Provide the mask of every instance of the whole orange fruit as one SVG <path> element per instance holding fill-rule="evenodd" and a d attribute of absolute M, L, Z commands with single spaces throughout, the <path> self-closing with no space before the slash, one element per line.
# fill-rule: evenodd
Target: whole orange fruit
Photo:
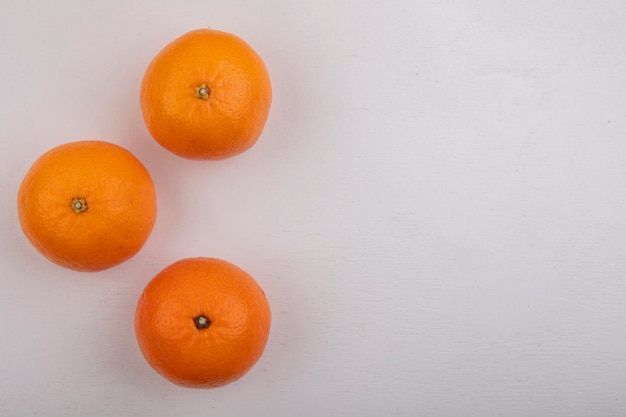
<path fill-rule="evenodd" d="M 139 347 L 146 360 L 157 372 L 170 381 L 181 386 L 197 388 L 210 388 L 222 386 L 243 376 L 259 360 L 268 339 L 271 317 L 270 308 L 263 290 L 249 274 L 229 262 L 213 258 L 191 258 L 179 261 L 167 267 L 148 283 L 139 300 L 135 316 L 135 331 Z"/>
<path fill-rule="evenodd" d="M 216 30 L 202 29 L 189 32 L 176 39 L 159 52 L 147 68 L 142 82 L 140 97 L 143 118 L 150 133 L 156 141 L 171 152 L 189 159 L 221 159 L 239 154 L 254 145 L 261 134 L 270 111 L 272 92 L 269 74 L 260 56 L 246 43 L 235 35 Z"/>
<path fill-rule="evenodd" d="M 37 250 L 51 261 L 68 268 L 81 271 L 95 271 L 107 269 L 130 258 L 141 249 L 151 232 L 156 219 L 156 194 L 151 177 L 140 161 L 127 150 L 119 146 L 104 141 L 79 141 L 62 145 L 50 150 L 37 159 L 25 176 L 18 191 L 18 212 L 20 224 L 25 235 Z"/>

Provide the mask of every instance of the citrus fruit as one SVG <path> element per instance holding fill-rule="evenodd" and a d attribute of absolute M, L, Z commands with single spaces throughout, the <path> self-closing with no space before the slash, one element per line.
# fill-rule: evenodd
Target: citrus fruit
<path fill-rule="evenodd" d="M 20 224 L 25 235 L 36 249 L 51 261 L 68 268 L 81 271 L 95 271 L 107 269 L 129 259 L 141 249 L 152 231 L 156 216 L 156 199 L 154 186 L 149 173 L 139 160 L 127 150 L 119 146 L 104 141 L 79 141 L 62 145 L 49 150 L 36 160 L 23 179 L 18 192 L 18 212 Z"/>
<path fill-rule="evenodd" d="M 259 360 L 269 336 L 271 316 L 269 304 L 262 289 L 248 273 L 226 261 L 213 258 L 189 258 L 174 263 L 163 270 L 147 284 L 138 302 L 135 315 L 135 329 L 138 345 L 148 364 L 169 381 L 181 386 L 197 388 L 212 388 L 224 385 L 240 378 Z"/>
<path fill-rule="evenodd" d="M 166 149 L 182 157 L 201 160 L 225 158 L 239 154 L 254 145 L 261 134 L 268 116 L 271 104 L 272 92 L 269 74 L 261 58 L 250 46 L 237 36 L 217 30 L 201 29 L 186 33 L 169 44 L 159 52 L 149 65 L 143 78 L 140 95 L 141 109 L 146 126 L 153 138 Z"/>

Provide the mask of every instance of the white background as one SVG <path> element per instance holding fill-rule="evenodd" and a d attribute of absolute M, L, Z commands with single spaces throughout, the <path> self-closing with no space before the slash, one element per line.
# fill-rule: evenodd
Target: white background
<path fill-rule="evenodd" d="M 626 416 L 626 30 L 624 1 L 483 0 L 479 1 L 181 1 L 161 0 L 53 1 L 5 1 L 0 8 L 0 260 L 0 416 L 521 416 Z M 130 149 L 149 168 L 157 188 L 160 214 L 146 247 L 130 261 L 102 273 L 78 273 L 53 265 L 34 251 L 20 231 L 15 207 L 17 187 L 30 164 L 50 147 L 80 139 L 105 139 Z M 250 272 L 265 289 L 273 310 L 272 332 L 263 358 L 242 380 L 216 390 L 190 390 L 172 385 L 147 367 L 136 346 L 132 323 L 136 301 L 145 284 L 167 264 L 189 256 L 224 257 Z M 273 81 L 274 101 L 264 135 L 249 152 L 221 162 L 190 162 L 166 152 L 149 137 L 140 116 L 138 88 L 148 62 L 165 44 L 189 30 L 207 26 L 235 33 L 250 43 L 265 60 Z"/>

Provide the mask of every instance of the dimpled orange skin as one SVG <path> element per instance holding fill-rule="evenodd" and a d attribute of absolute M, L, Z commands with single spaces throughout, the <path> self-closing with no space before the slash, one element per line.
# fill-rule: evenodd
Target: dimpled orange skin
<path fill-rule="evenodd" d="M 177 262 L 164 269 L 145 288 L 137 305 L 135 317 L 135 329 L 138 345 L 148 364 L 166 379 L 180 386 L 192 388 L 215 388 L 237 380 L 250 370 L 260 357 L 264 349 L 269 335 L 271 316 L 269 304 L 262 289 L 249 274 L 227 261 L 213 258 L 189 258 Z M 207 318 L 208 327 L 200 329 L 195 321 L 201 317 Z"/>
<path fill-rule="evenodd" d="M 239 154 L 254 145 L 260 136 L 269 114 L 272 97 L 271 83 L 265 64 L 257 53 L 244 41 L 232 34 L 210 29 L 199 29 L 184 34 L 161 50 L 149 65 L 142 81 L 140 99 L 144 121 L 150 133 L 157 142 L 170 151 L 187 159 L 206 160 L 221 159 Z M 198 96 L 198 91 L 204 84 L 208 90 L 204 98 Z"/>
<path fill-rule="evenodd" d="M 143 246 L 151 232 L 156 218 L 156 194 L 151 177 L 140 161 L 124 148 L 107 142 L 97 141 L 80 141 L 62 145 L 50 150 L 37 159 L 25 176 L 18 191 L 18 212 L 20 224 L 26 237 L 39 252 L 53 262 L 65 267 L 80 271 L 101 271 L 116 265 L 135 255 Z M 86 210 L 77 213 L 72 206 L 74 199 L 83 199 Z"/>

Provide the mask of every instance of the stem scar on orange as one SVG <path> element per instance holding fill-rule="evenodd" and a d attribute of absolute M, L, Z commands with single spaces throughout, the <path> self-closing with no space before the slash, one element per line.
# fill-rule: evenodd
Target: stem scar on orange
<path fill-rule="evenodd" d="M 262 289 L 248 273 L 226 261 L 213 258 L 189 258 L 174 263 L 163 270 L 147 284 L 138 302 L 135 315 L 135 329 L 138 345 L 148 364 L 166 379 L 180 386 L 195 388 L 212 388 L 222 386 L 238 379 L 250 370 L 260 357 L 265 347 L 269 335 L 271 316 L 269 304 Z"/>
<path fill-rule="evenodd" d="M 119 146 L 104 141 L 78 141 L 59 146 L 48 151 L 35 161 L 22 181 L 18 193 L 18 212 L 20 224 L 26 237 L 39 252 L 53 262 L 65 267 L 80 271 L 97 271 L 110 268 L 134 256 L 144 245 L 152 230 L 156 217 L 156 195 L 152 180 L 147 170 L 138 159 L 127 150 Z"/>
<path fill-rule="evenodd" d="M 221 159 L 239 154 L 255 144 L 264 128 L 271 106 L 272 92 L 269 74 L 260 56 L 246 43 L 235 35 L 211 29 L 201 29 L 186 33 L 169 44 L 157 54 L 148 67 L 142 81 L 140 97 L 142 113 L 147 129 L 156 141 L 169 151 L 186 158 L 200 160 Z"/>

